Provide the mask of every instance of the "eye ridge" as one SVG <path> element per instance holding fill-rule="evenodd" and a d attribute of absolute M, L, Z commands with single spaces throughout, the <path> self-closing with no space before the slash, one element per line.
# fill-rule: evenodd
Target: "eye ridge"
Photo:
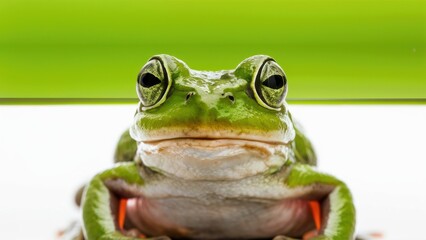
<path fill-rule="evenodd" d="M 156 85 L 161 83 L 161 80 L 154 75 L 150 73 L 143 73 L 138 80 L 138 83 L 142 86 L 146 88 L 149 88 Z"/>
<path fill-rule="evenodd" d="M 270 88 L 275 89 L 279 89 L 283 87 L 286 83 L 286 79 L 283 76 L 279 75 L 272 75 L 262 82 L 262 86 L 263 85 Z"/>

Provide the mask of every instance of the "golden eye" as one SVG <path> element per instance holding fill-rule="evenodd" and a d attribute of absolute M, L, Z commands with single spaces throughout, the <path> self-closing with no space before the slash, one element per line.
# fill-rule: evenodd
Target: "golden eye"
<path fill-rule="evenodd" d="M 168 78 L 165 68 L 162 63 L 159 59 L 152 59 L 146 64 L 144 66 L 138 76 L 137 81 L 137 92 L 140 100 L 142 104 L 145 108 L 153 108 L 160 105 L 165 99 L 171 83 Z"/>
<path fill-rule="evenodd" d="M 287 80 L 284 72 L 281 68 L 274 60 L 268 60 L 264 62 L 255 75 L 255 78 L 251 81 L 255 81 L 251 85 L 255 94 L 255 97 L 259 104 L 267 108 L 277 110 L 281 107 L 284 101 L 287 91 Z"/>

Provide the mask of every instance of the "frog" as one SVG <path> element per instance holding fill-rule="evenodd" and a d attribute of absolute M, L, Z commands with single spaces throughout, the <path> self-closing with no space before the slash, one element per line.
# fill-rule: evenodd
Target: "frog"
<path fill-rule="evenodd" d="M 283 69 L 272 57 L 265 55 L 256 55 L 241 61 L 234 70 L 207 71 L 193 70 L 183 60 L 161 53 L 150 58 L 137 75 L 136 88 L 138 102 L 132 124 L 122 135 L 117 145 L 114 166 L 95 175 L 85 187 L 81 201 L 83 236 L 87 240 L 186 239 L 321 239 L 338 240 L 353 239 L 356 219 L 356 214 L 351 191 L 345 183 L 332 175 L 317 170 L 317 158 L 313 146 L 300 125 L 291 115 L 286 99 L 288 88 L 287 77 Z"/>

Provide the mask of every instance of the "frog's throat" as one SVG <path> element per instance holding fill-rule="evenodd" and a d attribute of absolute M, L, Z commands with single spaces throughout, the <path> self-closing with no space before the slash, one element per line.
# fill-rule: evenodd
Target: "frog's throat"
<path fill-rule="evenodd" d="M 256 175 L 275 171 L 281 168 L 290 157 L 291 152 L 288 146 L 284 144 L 272 143 L 238 139 L 200 139 L 194 138 L 188 139 L 183 138 L 179 139 L 172 139 L 153 142 L 140 142 L 138 146 L 138 156 L 145 166 L 160 172 L 166 175 L 188 180 L 225 180 L 240 179 Z"/>
<path fill-rule="evenodd" d="M 125 207 L 116 206 L 121 198 L 129 199 L 126 211 L 128 215 L 116 219 L 116 226 L 127 230 L 135 229 L 149 236 L 167 235 L 171 237 L 184 237 L 192 239 L 262 239 L 279 235 L 286 235 L 299 238 L 305 233 L 314 229 L 322 233 L 327 226 L 330 212 L 330 194 L 335 187 L 327 184 L 316 184 L 291 188 L 282 184 L 282 178 L 284 174 L 279 173 L 269 176 L 259 176 L 233 181 L 189 181 L 181 179 L 173 179 L 165 176 L 155 175 L 145 167 L 140 167 L 139 172 L 149 183 L 142 187 L 135 185 L 130 185 L 121 179 L 109 179 L 104 183 L 115 193 L 110 201 L 113 211 L 113 215 L 120 216 L 116 211 Z M 312 206 L 313 201 L 317 206 L 317 216 L 312 216 Z"/>

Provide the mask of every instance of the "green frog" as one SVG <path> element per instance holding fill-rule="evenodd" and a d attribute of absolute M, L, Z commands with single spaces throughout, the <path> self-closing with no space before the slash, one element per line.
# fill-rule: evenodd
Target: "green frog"
<path fill-rule="evenodd" d="M 355 225 L 355 209 L 350 191 L 344 183 L 335 177 L 316 170 L 316 155 L 310 142 L 294 121 L 285 101 L 288 88 L 287 78 L 283 70 L 272 57 L 258 54 L 242 61 L 234 70 L 214 71 L 199 71 L 190 69 L 183 61 L 168 55 L 157 55 L 148 60 L 138 75 L 136 88 L 139 100 L 133 123 L 120 139 L 116 152 L 116 166 L 96 175 L 85 188 L 82 201 L 83 229 L 85 238 L 89 240 L 164 239 L 352 239 Z"/>

